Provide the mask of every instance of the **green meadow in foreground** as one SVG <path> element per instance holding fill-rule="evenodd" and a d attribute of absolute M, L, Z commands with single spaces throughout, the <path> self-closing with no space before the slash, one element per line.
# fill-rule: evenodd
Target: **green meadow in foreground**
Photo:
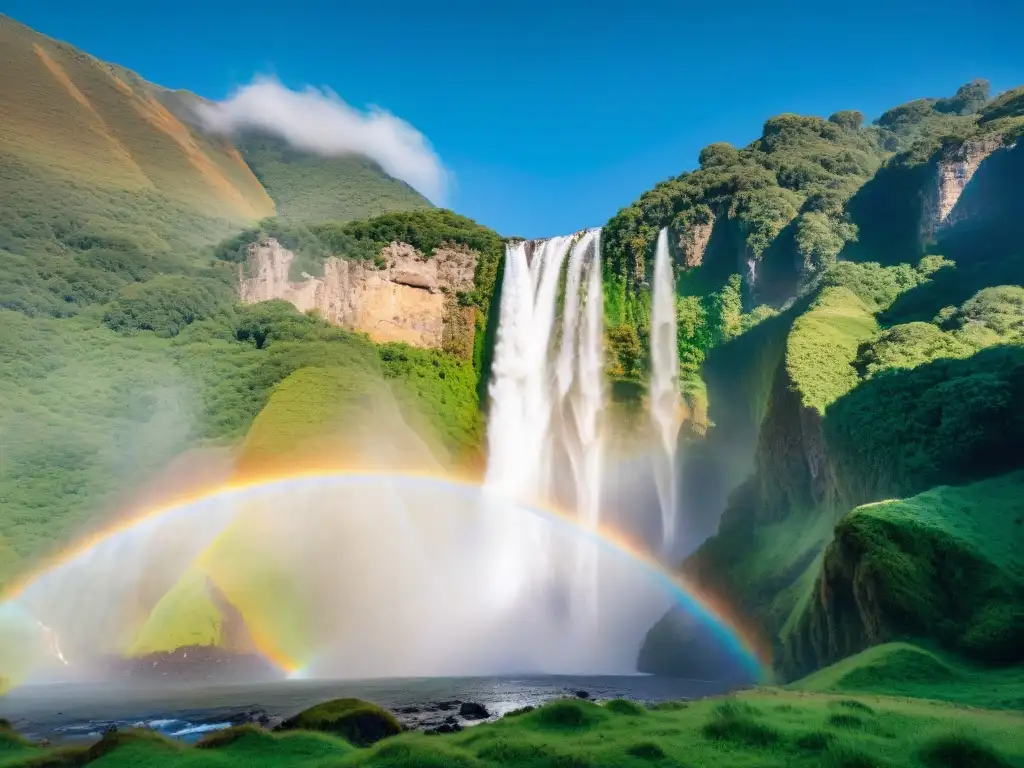
<path fill-rule="evenodd" d="M 9 730 L 0 735 L 0 766 L 165 766 L 233 766 L 251 768 L 262 766 L 359 766 L 442 768 L 505 766 L 568 768 L 619 768 L 625 766 L 834 766 L 844 768 L 870 768 L 874 766 L 973 767 L 1024 766 L 1024 717 L 1020 713 L 973 709 L 944 703 L 873 696 L 813 694 L 775 689 L 757 689 L 737 695 L 644 708 L 630 701 L 616 700 L 601 704 L 577 700 L 559 700 L 448 736 L 407 733 L 383 739 L 368 747 L 356 747 L 336 736 L 308 731 L 271 733 L 249 726 L 219 732 L 190 748 L 145 731 L 110 734 L 88 749 L 48 750 L 26 743 Z"/>

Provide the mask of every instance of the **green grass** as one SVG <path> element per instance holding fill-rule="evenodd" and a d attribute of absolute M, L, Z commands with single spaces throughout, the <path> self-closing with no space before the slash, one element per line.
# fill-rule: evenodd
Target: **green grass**
<path fill-rule="evenodd" d="M 161 597 L 127 651 L 129 656 L 142 656 L 152 653 L 171 651 L 181 647 L 194 646 L 214 646 L 223 647 L 227 644 L 225 621 L 220 611 L 207 591 L 206 575 L 197 569 L 191 569 Z"/>
<path fill-rule="evenodd" d="M 764 688 L 732 697 L 691 702 L 686 708 L 646 708 L 641 715 L 615 712 L 588 701 L 556 701 L 522 715 L 480 725 L 452 735 L 401 734 L 366 748 L 356 748 L 333 736 L 298 731 L 276 735 L 243 728 L 227 736 L 213 736 L 198 748 L 173 745 L 160 738 L 134 738 L 122 733 L 92 755 L 103 755 L 89 762 L 100 766 L 280 766 L 302 768 L 309 766 L 420 768 L 627 768 L 653 765 L 678 767 L 699 765 L 784 767 L 789 766 L 864 766 L 921 768 L 935 765 L 1024 766 L 1024 746 L 1017 737 L 1024 722 L 1020 714 L 963 708 L 945 704 L 870 696 L 835 696 Z M 1 766 L 24 766 L 48 753 L 44 750 L 17 745 Z M 975 760 L 961 763 L 940 762 L 948 759 Z M 857 701 L 863 708 L 850 709 L 850 701 Z"/>
<path fill-rule="evenodd" d="M 872 503 L 855 509 L 838 523 L 833 543 L 827 548 L 816 589 L 830 595 L 830 599 L 810 602 L 800 620 L 800 629 L 814 645 L 819 661 L 830 661 L 870 643 L 899 638 L 926 637 L 959 654 L 987 664 L 1010 664 L 1024 662 L 1024 555 L 1024 519 L 1019 502 L 1024 489 L 1024 472 L 1018 472 L 960 487 L 938 487 L 906 500 Z"/>
<path fill-rule="evenodd" d="M 994 669 L 973 666 L 948 654 L 901 642 L 895 642 L 875 646 L 832 664 L 786 687 L 792 690 L 820 693 L 841 693 L 874 694 L 946 701 L 962 705 L 995 709 L 1024 710 L 1024 668 Z"/>
<path fill-rule="evenodd" d="M 374 162 L 360 156 L 324 157 L 292 148 L 284 140 L 262 135 L 247 135 L 237 138 L 236 143 L 243 157 L 275 203 L 278 217 L 285 221 L 305 224 L 368 218 L 393 211 L 404 211 L 432 207 L 428 201 L 406 183 L 390 177 Z"/>
<path fill-rule="evenodd" d="M 796 321 L 788 342 L 786 356 L 786 369 L 793 384 L 800 393 L 802 404 L 823 414 L 825 407 L 857 385 L 858 378 L 852 363 L 861 344 L 871 338 L 877 330 L 877 324 L 869 307 L 853 292 L 844 287 L 831 287 L 825 289 L 807 313 Z"/>

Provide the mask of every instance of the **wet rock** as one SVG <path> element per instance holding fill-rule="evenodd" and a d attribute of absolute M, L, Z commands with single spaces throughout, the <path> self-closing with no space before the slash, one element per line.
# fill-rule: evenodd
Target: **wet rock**
<path fill-rule="evenodd" d="M 574 694 L 576 698 L 585 699 L 589 699 L 590 695 L 588 691 L 582 690 L 577 690 Z"/>
<path fill-rule="evenodd" d="M 473 702 L 466 702 L 461 704 L 459 714 L 464 718 L 468 720 L 475 720 L 488 718 L 490 714 L 488 710 L 481 704 Z"/>
<path fill-rule="evenodd" d="M 445 718 L 443 722 L 446 724 L 454 724 L 458 722 L 456 717 L 452 715 L 450 715 Z"/>
<path fill-rule="evenodd" d="M 417 714 L 421 711 L 419 707 L 413 706 L 407 706 L 399 708 L 395 711 L 400 714 Z"/>
<path fill-rule="evenodd" d="M 452 700 L 450 701 L 444 701 L 436 703 L 436 709 L 443 711 L 449 711 L 458 707 L 463 703 L 459 700 Z"/>

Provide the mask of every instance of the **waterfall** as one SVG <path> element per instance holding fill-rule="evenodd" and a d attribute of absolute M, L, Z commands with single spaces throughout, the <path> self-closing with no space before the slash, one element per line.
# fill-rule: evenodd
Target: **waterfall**
<path fill-rule="evenodd" d="M 551 446 L 548 438 L 554 403 L 550 351 L 556 313 L 557 287 L 571 238 L 559 237 L 536 243 L 520 242 L 507 246 L 497 334 L 490 387 L 491 404 L 488 432 L 488 459 L 485 488 L 492 493 L 494 505 L 502 506 L 520 502 L 532 503 L 547 498 L 551 473 Z M 525 527 L 513 515 L 500 512 L 488 517 L 494 521 L 485 566 L 491 577 L 492 599 L 505 606 L 521 595 L 527 581 L 545 577 L 550 573 L 545 527 L 537 522 Z"/>
<path fill-rule="evenodd" d="M 486 488 L 494 493 L 494 503 L 564 501 L 586 527 L 597 528 L 600 512 L 601 456 L 599 417 L 604 404 L 603 369 L 603 298 L 601 282 L 600 230 L 589 230 L 575 236 L 509 244 L 506 253 L 499 322 L 491 380 Z M 554 579 L 562 564 L 554 562 L 542 530 L 523 529 L 521 516 L 499 514 L 489 542 L 486 569 L 492 575 L 493 599 L 505 603 L 515 599 L 530 585 Z M 593 541 L 580 541 L 569 579 L 570 613 L 592 620 L 596 614 L 597 553 Z M 560 331 L 557 335 L 557 292 L 565 266 L 565 289 Z"/>
<path fill-rule="evenodd" d="M 601 281 L 600 230 L 592 230 L 584 233 L 573 246 L 566 283 L 561 342 L 556 382 L 564 414 L 555 437 L 560 438 L 567 452 L 573 484 L 575 512 L 585 527 L 595 531 L 600 521 L 601 451 L 599 416 L 604 403 L 603 370 L 603 297 Z M 581 540 L 578 545 L 577 562 L 574 576 L 573 607 L 584 623 L 595 625 L 598 598 L 596 545 L 591 541 Z M 590 258 L 586 266 L 586 280 L 584 284 L 584 262 L 589 252 Z"/>
<path fill-rule="evenodd" d="M 659 232 L 656 249 L 652 293 L 651 331 L 651 359 L 652 365 L 649 398 L 651 415 L 660 441 L 661 455 L 655 457 L 655 476 L 662 518 L 662 550 L 668 555 L 673 549 L 677 539 L 675 453 L 681 403 L 678 370 L 677 326 L 674 271 L 668 245 L 668 233 L 666 227 Z"/>

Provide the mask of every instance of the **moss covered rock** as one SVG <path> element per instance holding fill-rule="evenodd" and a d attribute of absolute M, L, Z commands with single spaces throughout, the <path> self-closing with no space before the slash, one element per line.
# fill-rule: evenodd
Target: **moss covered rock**
<path fill-rule="evenodd" d="M 801 651 L 791 663 L 809 667 L 827 663 L 873 644 L 899 638 L 928 637 L 938 641 L 949 649 L 988 663 L 1017 663 L 1024 659 L 1024 518 L 1019 504 L 1024 492 L 1024 471 L 961 487 L 938 487 L 909 499 L 868 504 L 853 511 L 837 525 L 833 542 L 827 547 L 815 594 L 798 623 Z"/>
<path fill-rule="evenodd" d="M 374 704 L 353 698 L 342 698 L 316 705 L 286 720 L 279 726 L 279 730 L 309 730 L 325 732 L 340 736 L 356 746 L 367 746 L 387 737 L 402 733 L 402 727 L 396 718 L 388 711 Z"/>

